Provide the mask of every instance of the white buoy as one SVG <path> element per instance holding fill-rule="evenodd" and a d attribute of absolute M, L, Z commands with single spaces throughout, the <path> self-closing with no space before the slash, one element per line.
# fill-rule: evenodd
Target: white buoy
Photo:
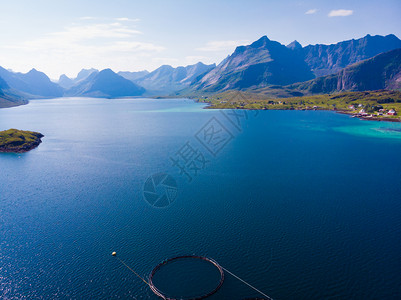
<path fill-rule="evenodd" d="M 116 256 L 116 252 L 112 252 L 112 256 Z"/>

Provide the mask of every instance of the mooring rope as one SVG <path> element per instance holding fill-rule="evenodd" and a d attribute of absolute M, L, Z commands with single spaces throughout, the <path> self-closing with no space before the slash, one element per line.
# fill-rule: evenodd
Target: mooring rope
<path fill-rule="evenodd" d="M 123 261 L 118 257 L 115 258 L 117 259 L 126 267 L 132 272 L 139 278 L 147 285 L 150 287 L 150 284 L 143 278 L 131 268 Z"/>
<path fill-rule="evenodd" d="M 262 295 L 268 299 L 266 300 L 272 300 L 274 299 L 270 297 L 244 280 L 239 277 L 225 268 L 223 267 L 213 260 L 207 258 L 207 260 L 211 262 L 234 277 L 242 282 L 254 290 Z M 159 293 L 155 293 L 164 299 L 166 299 L 163 294 L 160 293 L 155 286 L 147 281 L 137 273 L 128 265 L 122 260 L 118 257 L 117 257 L 115 252 L 113 252 L 113 256 L 117 259 L 126 267 L 140 279 L 147 285 L 148 285 L 151 290 Z M 169 260 L 166 261 L 162 263 L 163 264 L 169 261 Z M 219 287 L 220 287 L 222 283 L 221 281 Z M 159 267 L 159 265 L 155 268 Z M 224 279 L 224 275 L 222 275 L 223 277 Z M 203 256 L 202 259 L 204 259 Z M 180 258 L 182 257 L 177 257 Z M 175 259 L 177 258 L 172 258 Z"/>
<path fill-rule="evenodd" d="M 273 299 L 264 293 L 242 279 L 225 268 L 221 266 L 222 269 L 234 277 L 247 285 L 265 297 L 269 300 L 273 300 Z"/>

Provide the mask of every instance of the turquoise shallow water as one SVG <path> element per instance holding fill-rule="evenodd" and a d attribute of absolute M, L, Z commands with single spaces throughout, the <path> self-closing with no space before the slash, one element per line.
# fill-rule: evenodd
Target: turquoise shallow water
<path fill-rule="evenodd" d="M 336 131 L 345 133 L 357 136 L 361 136 L 384 139 L 401 139 L 401 127 L 400 123 L 394 122 L 382 122 L 374 121 L 376 122 L 359 120 L 354 124 L 349 124 L 344 126 L 340 126 L 333 128 Z"/>
<path fill-rule="evenodd" d="M 318 111 L 261 111 L 236 118 L 226 112 L 201 109 L 203 105 L 186 100 L 120 99 L 111 100 L 66 98 L 32 101 L 29 105 L 0 110 L 0 130 L 12 128 L 40 131 L 46 136 L 37 149 L 25 154 L 0 154 L 0 299 L 157 299 L 148 287 L 110 255 L 112 251 L 145 278 L 159 262 L 171 256 L 194 254 L 212 257 L 225 267 L 275 299 L 401 299 L 401 259 L 401 125 L 396 123 L 369 122 L 352 119 L 345 115 Z M 144 200 L 143 186 L 149 176 L 161 172 L 170 174 L 177 183 L 177 196 L 167 208 L 154 208 Z M 223 287 L 212 299 L 241 299 L 259 295 L 247 286 L 227 274 Z M 197 150 L 197 172 L 187 169 L 192 180 L 172 163 L 186 144 Z M 204 279 L 205 286 L 212 285 L 209 270 L 188 263 L 185 273 L 179 275 L 182 280 L 195 273 L 194 280 Z M 161 274 L 172 281 L 173 275 Z M 224 135 L 210 135 L 219 131 Z"/>

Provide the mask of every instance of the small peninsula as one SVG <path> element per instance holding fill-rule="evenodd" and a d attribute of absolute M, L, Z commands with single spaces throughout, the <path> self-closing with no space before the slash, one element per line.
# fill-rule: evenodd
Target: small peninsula
<path fill-rule="evenodd" d="M 41 133 L 29 131 L 25 131 L 14 129 L 8 129 L 10 130 L 0 131 L 0 152 L 7 152 L 22 153 L 27 152 L 35 148 L 42 142 L 41 138 L 45 136 Z"/>

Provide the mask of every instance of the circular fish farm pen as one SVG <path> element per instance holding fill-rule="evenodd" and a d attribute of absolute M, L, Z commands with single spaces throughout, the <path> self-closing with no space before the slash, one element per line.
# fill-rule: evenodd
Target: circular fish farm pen
<path fill-rule="evenodd" d="M 191 255 L 187 255 L 183 256 L 179 256 L 167 259 L 162 262 L 155 267 L 150 274 L 148 283 L 153 293 L 161 298 L 168 300 L 195 300 L 207 298 L 217 292 L 221 287 L 224 281 L 224 272 L 222 267 L 213 259 L 201 256 Z M 199 286 L 199 279 L 195 275 L 210 279 L 207 285 L 203 286 L 201 291 L 196 291 L 196 294 L 193 294 L 193 287 L 187 287 L 191 284 L 182 284 L 182 280 L 193 280 L 194 285 Z M 188 273 L 179 271 L 183 266 L 188 267 Z M 192 292 L 190 293 L 185 290 L 179 290 L 185 287 Z M 206 275 L 206 273 L 214 272 L 213 276 Z M 179 265 L 185 264 L 176 269 L 174 265 Z M 175 291 L 171 283 L 176 283 Z M 169 268 L 171 268 L 169 273 Z M 167 281 L 172 281 L 168 283 Z"/>

